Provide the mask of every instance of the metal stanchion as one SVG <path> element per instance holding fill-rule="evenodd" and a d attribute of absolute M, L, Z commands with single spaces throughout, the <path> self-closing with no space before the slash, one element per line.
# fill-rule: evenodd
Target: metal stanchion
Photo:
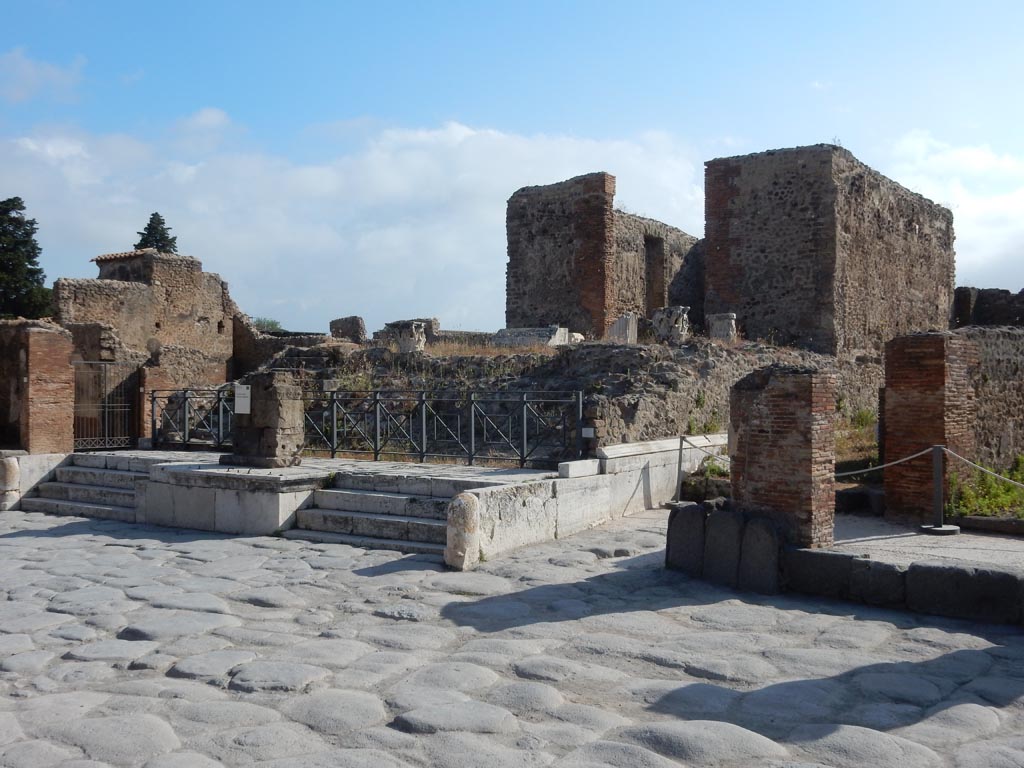
<path fill-rule="evenodd" d="M 960 527 L 955 525 L 948 525 L 944 523 L 944 503 L 943 478 L 944 446 L 936 445 L 931 448 L 933 467 L 933 524 L 920 526 L 923 532 L 934 535 L 954 535 L 960 533 Z"/>

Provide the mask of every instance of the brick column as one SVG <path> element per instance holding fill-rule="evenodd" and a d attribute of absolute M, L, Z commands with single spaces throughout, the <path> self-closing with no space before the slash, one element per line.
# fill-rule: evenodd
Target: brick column
<path fill-rule="evenodd" d="M 969 378 L 969 369 L 977 364 L 977 348 L 969 339 L 943 332 L 935 332 L 898 337 L 887 342 L 885 352 L 884 449 L 885 461 L 894 461 L 935 445 L 944 445 L 962 455 L 972 456 L 974 452 L 973 424 L 976 413 L 975 393 Z M 924 522 L 932 520 L 932 457 L 927 454 L 919 458 L 884 470 L 886 517 Z M 944 466 L 943 478 L 948 493 L 948 460 Z"/>
<path fill-rule="evenodd" d="M 789 543 L 805 547 L 830 547 L 833 542 L 835 498 L 835 403 L 838 381 L 836 373 L 775 365 L 755 371 L 734 384 L 730 396 L 732 497 L 736 507 L 753 515 L 767 517 L 776 523 Z"/>
<path fill-rule="evenodd" d="M 30 453 L 71 453 L 74 448 L 74 400 L 75 396 L 74 373 L 70 360 L 73 349 L 71 335 L 67 331 L 29 326 L 24 333 L 24 365 L 22 369 L 24 392 L 20 423 L 21 448 Z"/>

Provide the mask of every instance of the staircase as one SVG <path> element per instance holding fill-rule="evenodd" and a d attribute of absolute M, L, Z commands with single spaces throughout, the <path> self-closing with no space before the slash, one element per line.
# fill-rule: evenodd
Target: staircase
<path fill-rule="evenodd" d="M 54 481 L 41 483 L 37 488 L 37 496 L 23 498 L 20 503 L 21 510 L 42 513 L 109 519 L 134 523 L 136 518 L 134 485 L 136 480 L 147 478 L 147 473 L 128 469 L 128 459 L 110 454 L 81 454 L 71 454 L 71 465 L 56 468 Z"/>
<path fill-rule="evenodd" d="M 315 492 L 312 507 L 297 510 L 296 528 L 284 532 L 284 537 L 411 553 L 443 555 L 447 539 L 447 506 L 452 497 L 466 490 L 491 485 L 502 485 L 505 481 L 490 481 L 474 478 L 428 477 L 424 476 L 406 477 L 390 474 L 347 472 L 336 474 L 333 487 Z"/>

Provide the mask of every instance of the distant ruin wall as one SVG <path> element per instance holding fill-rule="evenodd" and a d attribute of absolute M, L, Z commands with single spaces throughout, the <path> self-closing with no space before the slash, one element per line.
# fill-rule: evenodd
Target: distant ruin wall
<path fill-rule="evenodd" d="M 842 356 L 867 350 L 878 354 L 887 338 L 919 330 L 947 328 L 953 289 L 952 213 L 911 192 L 857 161 L 848 151 L 828 144 L 711 160 L 706 165 L 706 313 L 735 312 L 746 336 Z"/>
<path fill-rule="evenodd" d="M 959 327 L 971 325 L 998 326 L 1024 326 L 1024 289 L 1016 294 L 1008 290 L 996 289 L 980 289 L 969 287 L 959 287 L 955 289 L 954 308 L 954 326 Z"/>
<path fill-rule="evenodd" d="M 622 212 L 614 211 L 614 252 L 610 261 L 605 314 L 610 322 L 630 312 L 649 319 L 654 310 L 668 305 L 670 290 L 673 281 L 683 268 L 684 262 L 698 239 L 658 221 Z"/>
<path fill-rule="evenodd" d="M 110 326 L 124 346 L 137 352 L 148 352 L 155 346 L 167 344 L 196 349 L 204 355 L 228 361 L 232 353 L 232 320 L 238 310 L 228 293 L 226 284 L 215 274 L 202 272 L 201 263 L 190 257 L 169 256 L 160 254 L 142 260 L 151 283 L 100 279 L 58 279 L 53 287 L 57 321 L 63 325 L 96 323 Z"/>
<path fill-rule="evenodd" d="M 245 315 L 239 314 L 233 319 L 232 328 L 233 350 L 231 376 L 235 379 L 255 371 L 281 353 L 290 347 L 309 347 L 329 341 L 330 336 L 315 334 L 294 334 L 277 336 L 263 333 L 256 329 Z"/>
<path fill-rule="evenodd" d="M 1024 328 L 974 326 L 958 330 L 953 334 L 974 343 L 977 366 L 969 370 L 974 396 L 975 408 L 973 426 L 976 461 L 1001 468 L 1008 468 L 1018 455 L 1024 454 Z"/>
<path fill-rule="evenodd" d="M 508 201 L 506 221 L 508 256 L 506 279 L 506 326 L 511 328 L 560 325 L 592 337 L 601 335 L 608 322 L 605 312 L 607 274 L 614 247 L 614 210 L 615 178 L 608 173 L 592 173 L 555 184 L 521 188 Z"/>

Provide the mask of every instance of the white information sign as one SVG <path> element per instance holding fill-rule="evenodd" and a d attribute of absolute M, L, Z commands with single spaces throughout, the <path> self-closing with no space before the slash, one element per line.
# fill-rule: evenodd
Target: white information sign
<path fill-rule="evenodd" d="M 251 412 L 251 385 L 244 385 L 236 384 L 234 388 L 235 399 L 234 402 L 234 413 L 241 415 L 249 415 Z"/>

